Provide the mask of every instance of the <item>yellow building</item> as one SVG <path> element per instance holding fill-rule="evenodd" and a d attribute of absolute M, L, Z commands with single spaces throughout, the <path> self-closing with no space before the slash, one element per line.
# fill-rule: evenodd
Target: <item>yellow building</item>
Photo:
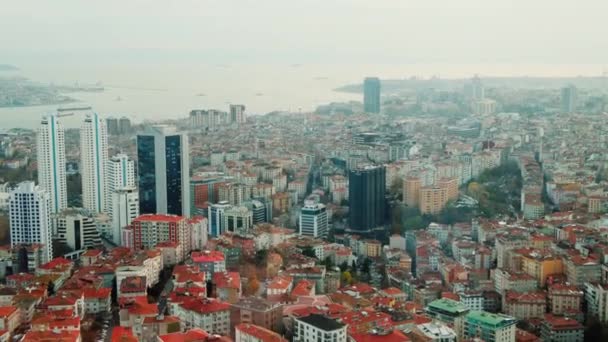
<path fill-rule="evenodd" d="M 526 273 L 536 278 L 539 286 L 543 287 L 549 275 L 559 275 L 564 274 L 564 266 L 563 257 L 553 254 L 551 250 L 545 249 L 540 249 L 524 248 L 515 251 L 513 251 L 521 256 L 521 270 Z"/>
<path fill-rule="evenodd" d="M 380 257 L 382 253 L 382 246 L 379 240 L 365 240 L 366 248 L 366 253 L 367 257 Z"/>
<path fill-rule="evenodd" d="M 450 200 L 457 200 L 459 195 L 459 183 L 457 178 L 442 178 L 437 181 L 437 186 L 441 188 L 446 188 L 447 190 L 447 199 Z"/>
<path fill-rule="evenodd" d="M 440 212 L 445 206 L 448 200 L 448 192 L 447 188 L 443 187 L 432 186 L 420 187 L 420 197 L 419 201 L 420 205 L 420 212 L 423 214 L 436 214 Z"/>
<path fill-rule="evenodd" d="M 403 182 L 403 199 L 405 204 L 410 207 L 416 207 L 419 205 L 420 195 L 420 190 L 422 182 L 419 177 L 406 177 Z"/>

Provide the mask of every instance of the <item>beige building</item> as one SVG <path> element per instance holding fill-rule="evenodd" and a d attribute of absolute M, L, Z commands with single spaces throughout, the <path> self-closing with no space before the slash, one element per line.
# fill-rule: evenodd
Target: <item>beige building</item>
<path fill-rule="evenodd" d="M 448 200 L 448 192 L 447 188 L 443 187 L 433 186 L 429 186 L 425 187 L 420 187 L 420 197 L 419 202 L 420 212 L 423 214 L 436 214 L 440 212 L 445 206 Z"/>
<path fill-rule="evenodd" d="M 416 207 L 419 205 L 420 193 L 421 184 L 422 184 L 420 177 L 406 177 L 403 182 L 403 197 L 404 203 L 408 206 L 412 207 Z"/>

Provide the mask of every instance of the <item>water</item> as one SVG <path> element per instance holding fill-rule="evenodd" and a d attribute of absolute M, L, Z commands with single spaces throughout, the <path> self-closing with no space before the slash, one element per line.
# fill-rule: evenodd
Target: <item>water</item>
<path fill-rule="evenodd" d="M 366 76 L 378 76 L 385 79 L 416 76 L 425 77 L 436 75 L 447 78 L 469 77 L 474 74 L 497 76 L 524 75 L 555 76 L 600 75 L 602 66 L 592 65 L 424 65 L 419 64 L 403 65 L 304 64 L 300 65 L 219 65 L 193 64 L 163 64 L 159 63 L 83 65 L 66 64 L 44 65 L 18 65 L 22 70 L 20 74 L 35 81 L 60 84 L 93 84 L 100 81 L 105 87 L 105 92 L 67 94 L 80 102 L 64 106 L 90 105 L 97 112 L 105 116 L 128 116 L 135 122 L 172 118 L 185 118 L 191 109 L 228 109 L 229 104 L 245 104 L 249 115 L 261 114 L 277 110 L 312 112 L 318 105 L 336 101 L 361 100 L 361 95 L 335 92 L 335 88 L 346 84 L 359 83 Z M 35 128 L 43 114 L 55 111 L 58 105 L 12 108 L 0 108 L 0 128 L 22 127 Z M 80 117 L 69 117 L 63 119 L 65 127 L 79 127 Z"/>

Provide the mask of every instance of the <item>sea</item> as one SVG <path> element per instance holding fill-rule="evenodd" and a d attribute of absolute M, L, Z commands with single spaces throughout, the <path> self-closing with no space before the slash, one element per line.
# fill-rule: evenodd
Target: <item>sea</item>
<path fill-rule="evenodd" d="M 18 65 L 19 71 L 10 73 L 43 83 L 65 85 L 88 85 L 101 84 L 105 89 L 101 92 L 79 92 L 65 95 L 75 98 L 77 102 L 70 104 L 7 108 L 0 108 L 0 129 L 16 128 L 36 128 L 42 115 L 56 111 L 58 107 L 91 106 L 93 110 L 103 116 L 128 117 L 135 123 L 172 119 L 187 118 L 191 109 L 213 109 L 228 110 L 229 104 L 245 104 L 248 115 L 259 115 L 274 111 L 311 112 L 318 106 L 332 102 L 362 101 L 362 94 L 338 92 L 336 88 L 344 85 L 359 83 L 367 76 L 376 76 L 383 79 L 426 78 L 432 77 L 451 78 L 466 78 L 474 75 L 487 76 L 596 76 L 602 74 L 603 66 L 588 64 L 581 65 L 463 64 L 456 65 L 436 64 L 337 64 L 246 64 L 148 63 L 100 63 L 90 64 L 82 63 L 35 64 Z M 82 118 L 76 117 L 65 117 L 62 124 L 70 129 L 78 127 Z M 0 72 L 0 78 L 7 75 Z"/>

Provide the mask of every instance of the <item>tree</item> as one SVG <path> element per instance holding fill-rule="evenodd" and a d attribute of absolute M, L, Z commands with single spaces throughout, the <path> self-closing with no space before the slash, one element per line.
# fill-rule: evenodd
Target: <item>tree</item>
<path fill-rule="evenodd" d="M 416 217 L 411 217 L 406 220 L 403 225 L 406 231 L 411 230 L 416 230 L 420 229 L 425 228 L 425 224 L 423 219 L 422 216 L 414 216 Z"/>
<path fill-rule="evenodd" d="M 323 266 L 324 264 L 327 270 L 332 269 L 334 266 L 332 259 L 329 256 L 325 258 L 323 262 Z"/>
<path fill-rule="evenodd" d="M 311 258 L 316 258 L 316 254 L 314 250 L 311 246 L 307 246 L 302 250 L 302 254 L 306 256 L 313 257 Z"/>
<path fill-rule="evenodd" d="M 351 273 L 348 271 L 344 271 L 342 274 L 342 279 L 343 285 L 350 284 L 352 284 L 351 283 L 353 279 Z"/>
<path fill-rule="evenodd" d="M 364 274 L 368 274 L 370 271 L 370 267 L 372 262 L 371 259 L 367 258 L 365 258 L 362 265 L 361 270 L 363 273 Z"/>
<path fill-rule="evenodd" d="M 403 192 L 403 179 L 400 177 L 396 177 L 392 182 L 390 186 L 389 190 L 391 194 L 395 194 L 398 197 L 402 196 Z"/>
<path fill-rule="evenodd" d="M 268 254 L 268 250 L 264 249 L 258 251 L 256 251 L 255 258 L 255 260 L 256 264 L 261 265 L 265 263 L 266 263 L 267 256 Z"/>
<path fill-rule="evenodd" d="M 260 288 L 260 284 L 257 278 L 257 276 L 253 276 L 248 279 L 247 287 L 247 291 L 246 291 L 249 295 L 253 296 L 257 295 L 258 292 Z"/>

